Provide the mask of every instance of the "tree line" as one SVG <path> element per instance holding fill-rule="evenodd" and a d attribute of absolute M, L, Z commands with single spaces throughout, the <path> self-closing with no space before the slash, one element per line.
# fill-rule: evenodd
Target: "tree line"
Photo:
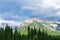
<path fill-rule="evenodd" d="M 13 29 L 9 26 L 7 24 L 5 28 L 0 28 L 0 40 L 60 40 L 60 36 L 55 36 L 49 35 L 48 36 L 47 31 L 43 30 L 41 31 L 39 27 L 38 31 L 34 26 L 34 29 L 33 29 L 29 27 L 28 26 L 28 31 L 27 35 L 23 34 L 22 36 L 20 32 L 19 34 L 16 28 L 13 32 Z"/>

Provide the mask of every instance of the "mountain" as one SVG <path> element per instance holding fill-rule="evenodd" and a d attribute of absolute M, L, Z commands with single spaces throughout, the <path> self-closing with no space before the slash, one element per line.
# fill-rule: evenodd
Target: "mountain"
<path fill-rule="evenodd" d="M 38 31 L 39 27 L 41 29 L 47 30 L 45 31 L 50 32 L 48 33 L 54 35 L 53 34 L 54 34 L 58 35 L 56 34 L 60 33 L 59 30 L 60 32 L 60 22 L 56 21 L 49 20 L 47 21 L 42 20 L 35 18 L 30 18 L 28 19 L 27 19 L 22 22 L 21 23 L 17 29 L 17 30 L 23 34 L 27 34 L 27 30 L 29 25 L 30 27 L 30 28 L 34 29 L 34 26 Z M 52 34 L 52 32 L 54 33 Z"/>

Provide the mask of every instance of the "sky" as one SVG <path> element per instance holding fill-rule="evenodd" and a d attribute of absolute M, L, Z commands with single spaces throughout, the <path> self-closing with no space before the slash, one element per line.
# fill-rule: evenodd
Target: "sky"
<path fill-rule="evenodd" d="M 23 20 L 30 18 L 36 18 L 44 20 L 53 20 L 60 21 L 60 0 L 0 0 L 0 23 L 5 22 L 11 23 L 14 24 L 18 23 Z"/>

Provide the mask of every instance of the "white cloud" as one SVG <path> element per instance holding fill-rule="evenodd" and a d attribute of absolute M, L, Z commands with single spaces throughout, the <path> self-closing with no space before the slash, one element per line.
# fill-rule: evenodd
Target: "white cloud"
<path fill-rule="evenodd" d="M 42 6 L 46 8 L 51 7 L 53 7 L 57 9 L 58 8 L 60 8 L 60 0 L 44 0 L 42 4 Z"/>
<path fill-rule="evenodd" d="M 25 2 L 27 5 L 27 7 L 25 6 L 24 8 L 29 8 L 29 9 L 33 6 L 35 7 L 33 8 L 38 7 L 43 7 L 41 8 L 45 7 L 44 8 L 52 7 L 56 8 L 60 8 L 60 0 L 22 0 L 24 4 Z"/>
<path fill-rule="evenodd" d="M 20 16 L 18 15 L 13 15 L 10 17 L 15 18 L 20 18 Z"/>
<path fill-rule="evenodd" d="M 20 25 L 20 22 L 12 21 L 0 19 L 0 27 L 2 27 L 2 23 L 7 24 L 13 27 L 16 26 Z"/>
<path fill-rule="evenodd" d="M 27 6 L 24 7 L 22 7 L 23 9 L 34 9 L 34 10 L 31 15 L 33 15 L 34 16 L 35 15 L 35 16 L 40 16 L 43 15 L 43 17 L 52 17 L 52 16 L 60 16 L 60 12 L 59 12 L 60 11 L 59 8 L 60 8 L 60 0 L 42 0 L 42 1 L 41 0 L 35 0 L 35 1 L 33 0 L 33 1 L 30 1 L 30 3 L 32 3 L 32 4 L 28 4 Z M 52 11 L 55 11 L 55 12 L 52 12 Z M 56 10 L 58 10 L 57 12 Z M 50 10 L 48 11 L 48 10 Z M 46 15 L 48 15 L 46 16 Z M 29 1 L 28 1 L 29 2 Z M 33 2 L 34 1 L 34 2 Z M 41 3 L 40 2 L 41 2 Z M 54 9 L 54 10 L 53 9 Z M 51 11 L 52 10 L 52 11 Z M 49 11 L 50 11 L 50 12 Z"/>
<path fill-rule="evenodd" d="M 21 9 L 23 9 L 21 14 L 25 17 L 24 14 L 22 14 L 23 13 L 24 9 L 32 10 L 32 12 L 31 12 L 31 16 L 37 16 L 40 17 L 40 16 L 43 16 L 43 17 L 60 16 L 60 12 L 58 12 L 59 11 L 58 9 L 60 8 L 60 0 L 15 0 L 14 2 L 16 1 L 17 2 L 18 1 L 18 3 L 17 4 L 20 3 L 20 5 L 19 6 L 21 6 Z M 10 12 L 9 12 L 9 15 L 5 14 L 5 16 L 9 17 L 9 15 L 11 15 L 12 18 L 21 18 L 21 19 L 24 19 L 24 18 L 17 15 L 16 16 L 13 16 L 13 14 L 10 14 Z M 58 11 L 55 11 L 55 12 L 51 12 L 55 10 L 58 10 Z M 23 5 L 22 7 L 21 5 Z M 5 20 L 6 22 L 8 22 Z M 1 15 L 4 16 L 4 15 Z M 0 8 L 0 9 L 2 9 Z M 53 9 L 55 9 L 53 10 Z M 20 11 L 21 12 L 21 10 Z M 53 15 L 53 14 L 55 14 Z M 52 10 L 52 11 L 51 10 Z M 4 21 L 4 20 L 3 21 Z"/>
<path fill-rule="evenodd" d="M 38 7 L 32 6 L 24 6 L 20 9 L 29 9 L 27 10 L 31 9 L 29 10 L 34 10 L 38 9 Z"/>

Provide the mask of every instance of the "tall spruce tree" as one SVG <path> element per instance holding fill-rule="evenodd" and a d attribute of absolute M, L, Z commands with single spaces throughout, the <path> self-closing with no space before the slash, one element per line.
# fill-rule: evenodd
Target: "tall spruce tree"
<path fill-rule="evenodd" d="M 0 28 L 0 40 L 4 40 L 4 35 L 5 33 L 3 28 Z"/>
<path fill-rule="evenodd" d="M 34 26 L 34 40 L 37 40 L 37 30 Z"/>
<path fill-rule="evenodd" d="M 13 30 L 11 26 L 10 31 L 10 35 L 11 39 L 9 40 L 13 40 Z"/>
<path fill-rule="evenodd" d="M 37 34 L 37 30 L 34 26 L 34 35 L 36 35 Z"/>
<path fill-rule="evenodd" d="M 34 38 L 34 31 L 31 27 L 31 40 L 35 39 Z"/>
<path fill-rule="evenodd" d="M 22 40 L 22 37 L 20 32 L 18 35 L 19 40 Z"/>
<path fill-rule="evenodd" d="M 40 28 L 39 28 L 37 36 L 38 36 L 38 40 L 42 40 L 41 37 L 41 33 Z"/>
<path fill-rule="evenodd" d="M 31 31 L 30 26 L 29 25 L 28 27 L 28 31 L 27 40 L 30 40 L 31 34 L 30 30 Z"/>
<path fill-rule="evenodd" d="M 13 37 L 13 40 L 19 40 L 19 38 L 18 34 L 17 29 L 15 29 Z"/>
<path fill-rule="evenodd" d="M 6 24 L 5 31 L 5 40 L 12 40 L 11 36 L 12 36 L 11 32 L 12 32 L 11 28 L 9 28 L 11 27 Z"/>

